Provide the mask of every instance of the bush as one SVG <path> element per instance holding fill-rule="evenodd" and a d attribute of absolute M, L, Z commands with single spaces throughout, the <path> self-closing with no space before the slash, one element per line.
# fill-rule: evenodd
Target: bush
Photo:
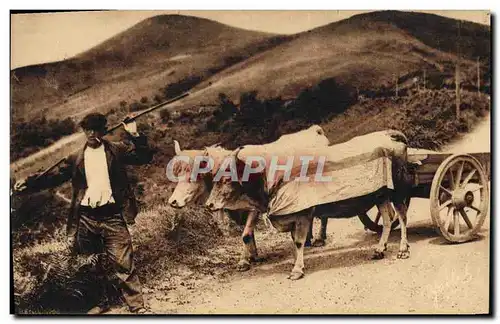
<path fill-rule="evenodd" d="M 164 109 L 160 111 L 160 117 L 163 123 L 167 123 L 171 118 L 171 114 L 169 110 L 168 109 Z"/>
<path fill-rule="evenodd" d="M 182 111 L 179 118 L 177 119 L 183 124 L 192 124 L 195 118 L 196 117 L 194 113 L 189 111 Z"/>
<path fill-rule="evenodd" d="M 170 84 L 164 88 L 162 90 L 164 94 L 165 99 L 169 99 L 177 96 L 187 91 L 199 83 L 204 79 L 200 76 L 192 75 L 178 81 L 178 82 Z"/>
<path fill-rule="evenodd" d="M 159 95 L 158 94 L 154 96 L 153 101 L 154 99 L 155 104 L 158 104 L 162 102 L 163 100 L 163 98 Z"/>
<path fill-rule="evenodd" d="M 142 103 L 136 101 L 132 103 L 131 103 L 129 107 L 129 112 L 141 111 L 142 110 L 146 109 L 148 106 Z"/>
<path fill-rule="evenodd" d="M 45 117 L 33 119 L 27 122 L 21 119 L 12 122 L 11 135 L 11 144 L 10 148 L 11 160 L 15 160 L 28 155 L 32 152 L 49 145 L 63 136 L 69 135 L 75 132 L 77 127 L 74 121 L 69 117 L 63 120 L 55 119 L 47 120 Z"/>
<path fill-rule="evenodd" d="M 485 95 L 478 96 L 473 92 L 462 91 L 461 118 L 457 120 L 455 109 L 455 96 L 453 91 L 441 90 L 443 91 L 435 91 L 423 92 L 404 99 L 401 104 L 401 111 L 400 113 L 403 117 L 403 123 L 397 127 L 407 135 L 410 143 L 410 147 L 432 149 L 436 149 L 449 142 L 460 133 L 468 132 L 472 126 L 489 110 L 489 103 Z"/>
<path fill-rule="evenodd" d="M 317 85 L 311 88 L 306 89 L 301 92 L 297 98 L 291 105 L 289 109 L 291 117 L 303 119 L 312 122 L 319 122 L 332 116 L 343 112 L 350 106 L 357 101 L 357 93 L 355 89 L 339 84 L 333 78 L 323 80 Z"/>
<path fill-rule="evenodd" d="M 240 103 L 238 108 L 224 93 L 219 93 L 219 104 L 212 117 L 203 124 L 204 130 L 224 134 L 226 139 L 223 143 L 230 149 L 241 145 L 250 144 L 266 143 L 276 140 L 280 135 L 299 130 L 312 124 L 326 120 L 332 116 L 341 113 L 358 100 L 356 90 L 337 83 L 334 79 L 325 79 L 314 87 L 303 90 L 293 102 L 287 103 L 280 98 L 273 98 L 266 100 L 259 100 L 256 90 L 240 94 Z"/>

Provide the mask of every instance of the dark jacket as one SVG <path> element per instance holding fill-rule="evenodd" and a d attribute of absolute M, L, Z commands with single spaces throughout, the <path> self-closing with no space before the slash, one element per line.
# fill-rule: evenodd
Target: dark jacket
<path fill-rule="evenodd" d="M 133 224 L 138 211 L 137 204 L 133 190 L 130 185 L 126 172 L 125 165 L 137 165 L 149 163 L 152 159 L 153 155 L 152 149 L 148 146 L 146 136 L 139 136 L 137 137 L 131 137 L 131 143 L 121 142 L 111 142 L 103 139 L 103 143 L 106 155 L 111 186 L 114 199 L 117 205 L 121 208 L 125 221 L 129 224 Z M 84 152 L 87 144 L 83 148 L 72 154 L 62 163 L 55 169 L 39 178 L 28 186 L 30 191 L 41 190 L 58 186 L 71 179 L 72 183 L 72 196 L 70 209 L 68 217 L 67 230 L 67 235 L 75 235 L 79 218 L 79 208 L 87 187 L 84 162 Z"/>

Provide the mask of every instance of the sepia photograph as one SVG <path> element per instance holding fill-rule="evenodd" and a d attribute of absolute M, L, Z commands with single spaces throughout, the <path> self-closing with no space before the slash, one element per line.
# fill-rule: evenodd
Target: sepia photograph
<path fill-rule="evenodd" d="M 490 215 L 491 187 L 491 140 L 492 18 L 489 10 L 168 10 L 10 11 L 10 226 L 11 314 L 18 316 L 74 315 L 130 315 L 489 315 L 493 313 Z"/>

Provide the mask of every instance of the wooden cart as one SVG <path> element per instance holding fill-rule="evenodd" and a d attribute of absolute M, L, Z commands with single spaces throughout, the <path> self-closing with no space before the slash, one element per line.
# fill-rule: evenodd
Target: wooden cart
<path fill-rule="evenodd" d="M 409 168 L 413 184 L 410 196 L 407 201 L 408 206 L 412 197 L 430 198 L 430 214 L 433 224 L 437 230 L 447 241 L 458 243 L 471 240 L 480 229 L 484 222 L 489 210 L 489 185 L 491 165 L 490 153 L 477 153 L 463 154 L 445 153 L 422 150 L 409 149 L 408 156 Z M 367 214 L 359 215 L 361 222 L 365 225 L 365 229 L 381 233 L 382 227 L 379 223 L 381 218 L 379 213 L 372 217 Z M 396 218 L 391 227 L 395 228 L 400 224 Z"/>

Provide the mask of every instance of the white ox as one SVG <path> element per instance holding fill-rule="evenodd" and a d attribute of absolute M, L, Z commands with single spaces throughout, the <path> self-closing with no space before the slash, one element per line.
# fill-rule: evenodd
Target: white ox
<path fill-rule="evenodd" d="M 383 231 L 373 257 L 375 259 L 383 258 L 391 228 L 392 219 L 391 206 L 392 202 L 401 224 L 401 239 L 398 258 L 409 258 L 409 247 L 406 236 L 406 207 L 404 201 L 408 194 L 408 181 L 406 177 L 407 139 L 401 132 L 389 130 L 370 134 L 339 145 L 298 152 L 293 150 L 281 154 L 268 151 L 261 155 L 266 161 L 277 156 L 282 163 L 286 157 L 313 156 L 312 162 L 307 170 L 307 175 L 315 174 L 320 168 L 320 159 L 325 156 L 326 162 L 321 167 L 326 174 L 333 175 L 332 181 L 328 182 L 283 180 L 285 171 L 276 173 L 274 178 L 268 171 L 270 164 L 266 163 L 266 169 L 244 182 L 240 170 L 249 167 L 249 158 L 257 152 L 248 153 L 245 146 L 236 150 L 232 153 L 238 172 L 237 181 L 226 175 L 214 184 L 206 205 L 210 210 L 251 208 L 269 212 L 270 223 L 281 232 L 290 231 L 295 245 L 295 265 L 288 278 L 294 280 L 300 279 L 304 273 L 304 262 L 303 257 L 304 245 L 313 217 L 329 218 L 352 217 L 364 213 L 376 205 L 381 213 L 383 221 Z M 295 158 L 291 167 L 292 173 L 297 177 L 299 170 L 302 178 L 303 160 Z M 251 213 L 247 224 L 252 225 Z M 245 230 L 251 233 L 251 228 Z"/>
<path fill-rule="evenodd" d="M 229 151 L 217 145 L 207 147 L 203 150 L 181 150 L 180 144 L 174 140 L 176 157 L 185 157 L 189 158 L 190 163 L 180 162 L 176 162 L 175 170 L 176 176 L 183 180 L 179 181 L 168 201 L 171 206 L 177 208 L 181 208 L 190 202 L 203 200 L 205 196 L 209 195 L 213 185 L 213 179 L 216 174 L 223 159 L 230 155 L 232 151 Z M 249 152 L 255 151 L 276 152 L 276 151 L 283 152 L 295 149 L 301 149 L 325 147 L 329 146 L 329 140 L 325 135 L 323 129 L 318 125 L 313 125 L 307 129 L 295 133 L 284 135 L 274 142 L 268 144 L 258 145 L 249 145 L 245 146 Z M 237 220 L 244 222 L 245 227 L 242 234 L 242 238 L 244 245 L 241 257 L 237 267 L 241 271 L 250 269 L 250 262 L 259 260 L 253 230 L 258 218 L 260 212 L 255 209 L 244 206 L 241 208 L 234 208 L 230 210 L 219 209 L 218 211 L 223 213 L 241 225 Z M 209 157 L 216 163 L 212 168 L 212 172 L 205 173 L 200 176 L 195 177 L 194 182 L 191 178 L 191 173 L 195 167 L 193 165 L 195 156 L 204 156 Z"/>

